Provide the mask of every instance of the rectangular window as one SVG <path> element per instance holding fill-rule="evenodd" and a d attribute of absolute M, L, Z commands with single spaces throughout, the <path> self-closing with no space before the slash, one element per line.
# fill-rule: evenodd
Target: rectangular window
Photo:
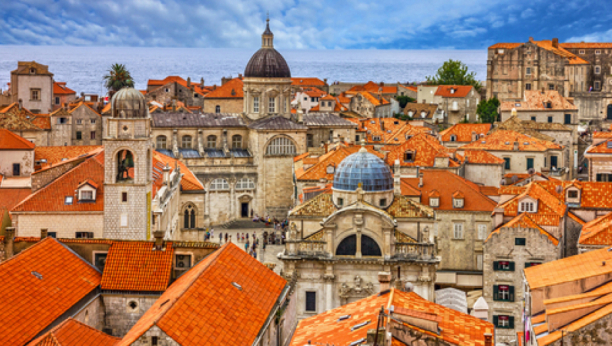
<path fill-rule="evenodd" d="M 574 190 L 570 190 L 569 192 L 568 190 L 568 198 L 577 198 L 578 196 L 578 191 Z"/>
<path fill-rule="evenodd" d="M 175 257 L 175 269 L 180 270 L 186 270 L 190 268 L 191 268 L 191 255 L 187 254 L 176 254 Z"/>
<path fill-rule="evenodd" d="M 534 203 L 530 202 L 521 202 L 519 205 L 519 212 L 534 212 Z"/>
<path fill-rule="evenodd" d="M 120 227 L 127 227 L 128 225 L 128 215 L 126 214 L 122 214 L 120 217 Z"/>
<path fill-rule="evenodd" d="M 58 105 L 60 104 L 60 98 L 59 97 L 55 97 L 55 104 Z"/>
<path fill-rule="evenodd" d="M 515 263 L 510 261 L 494 261 L 493 263 L 493 267 L 494 271 L 514 271 L 515 269 Z"/>
<path fill-rule="evenodd" d="M 96 138 L 96 133 L 95 131 L 91 131 L 90 134 L 90 138 L 91 140 L 95 140 Z"/>
<path fill-rule="evenodd" d="M 258 113 L 259 111 L 259 96 L 258 98 L 257 96 L 253 98 L 253 111 L 254 113 Z"/>
<path fill-rule="evenodd" d="M 98 253 L 94 254 L 94 265 L 101 271 L 103 271 L 105 264 L 107 256 L 107 253 Z"/>
<path fill-rule="evenodd" d="M 81 123 L 82 125 L 82 119 L 77 119 L 76 122 L 76 124 L 80 125 Z"/>
<path fill-rule="evenodd" d="M 571 124 L 571 120 L 572 118 L 571 114 L 565 114 L 564 117 L 564 124 Z"/>
<path fill-rule="evenodd" d="M 513 302 L 514 300 L 514 286 L 504 285 L 494 285 L 493 300 L 496 301 L 508 301 Z"/>
<path fill-rule="evenodd" d="M 337 203 L 339 207 L 343 206 L 343 198 L 338 198 L 337 201 Z"/>
<path fill-rule="evenodd" d="M 128 200 L 128 196 L 127 192 L 122 192 L 122 202 L 127 202 Z"/>
<path fill-rule="evenodd" d="M 151 339 L 151 345 L 154 346 L 158 346 L 158 337 L 156 336 L 152 336 Z"/>
<path fill-rule="evenodd" d="M 81 140 L 82 138 L 82 133 L 81 131 L 77 131 L 76 134 L 76 138 L 77 140 Z"/>
<path fill-rule="evenodd" d="M 599 66 L 595 66 L 595 74 L 600 74 L 601 72 L 601 67 Z"/>
<path fill-rule="evenodd" d="M 40 101 L 41 93 L 41 89 L 30 89 L 30 101 Z"/>
<path fill-rule="evenodd" d="M 386 206 L 387 202 L 387 200 L 385 199 L 380 199 L 379 203 L 380 207 L 382 207 Z"/>
<path fill-rule="evenodd" d="M 579 54 L 585 54 L 585 50 L 579 50 Z"/>
<path fill-rule="evenodd" d="M 454 226 L 454 239 L 463 239 L 463 224 L 461 223 L 455 223 Z"/>
<path fill-rule="evenodd" d="M 599 182 L 612 182 L 612 174 L 601 174 L 601 173 L 596 175 L 596 181 Z"/>
<path fill-rule="evenodd" d="M 547 119 L 548 123 L 552 123 L 553 121 L 553 117 L 552 116 L 548 116 Z"/>
<path fill-rule="evenodd" d="M 48 237 L 57 238 L 57 232 L 48 232 Z"/>
<path fill-rule="evenodd" d="M 93 238 L 93 232 L 75 232 L 75 237 L 78 238 L 89 238 L 89 239 Z"/>
<path fill-rule="evenodd" d="M 487 225 L 483 224 L 479 224 L 481 225 L 478 225 L 478 238 L 479 240 L 483 240 L 486 238 L 487 234 Z"/>
<path fill-rule="evenodd" d="M 316 292 L 306 292 L 306 302 L 305 311 L 312 312 L 316 312 Z"/>
<path fill-rule="evenodd" d="M 599 90 L 600 88 L 600 83 L 599 81 L 595 81 L 594 84 L 594 88 L 595 90 Z"/>
<path fill-rule="evenodd" d="M 481 254 L 477 255 L 476 262 L 477 262 L 476 265 L 478 270 L 482 270 L 483 268 L 483 256 L 484 255 Z"/>
<path fill-rule="evenodd" d="M 550 158 L 550 162 L 551 168 L 557 168 L 558 166 L 558 161 L 557 156 L 551 156 Z"/>
<path fill-rule="evenodd" d="M 527 167 L 526 167 L 528 170 L 532 168 L 534 168 L 534 158 L 528 158 L 527 157 L 526 162 Z"/>
<path fill-rule="evenodd" d="M 531 75 L 531 69 L 532 68 L 528 67 L 526 69 L 526 75 Z"/>
<path fill-rule="evenodd" d="M 514 327 L 514 316 L 504 315 L 494 315 L 493 318 L 493 323 L 496 328 L 503 329 L 513 329 Z"/>
<path fill-rule="evenodd" d="M 535 116 L 531 116 L 531 121 L 536 121 L 536 117 Z"/>
<path fill-rule="evenodd" d="M 507 157 L 505 158 L 504 159 L 505 163 L 504 168 L 509 170 L 511 166 L 511 159 Z"/>
<path fill-rule="evenodd" d="M 92 124 L 96 124 L 96 119 L 91 119 L 90 122 Z"/>
<path fill-rule="evenodd" d="M 80 195 L 80 199 L 83 200 L 89 200 L 87 201 L 93 200 L 93 191 L 85 190 L 86 191 L 81 191 Z"/>
<path fill-rule="evenodd" d="M 553 84 L 549 84 L 548 86 L 548 90 L 552 90 L 551 91 L 555 90 L 555 85 Z"/>
<path fill-rule="evenodd" d="M 66 196 L 65 199 L 65 205 L 72 205 L 73 203 L 73 196 Z"/>
<path fill-rule="evenodd" d="M 275 98 L 271 97 L 269 99 L 269 113 L 274 113 L 275 111 Z"/>
<path fill-rule="evenodd" d="M 515 246 L 525 246 L 526 244 L 526 238 L 515 238 Z"/>
<path fill-rule="evenodd" d="M 532 90 L 532 88 L 531 83 L 526 83 L 525 88 L 527 90 Z"/>
<path fill-rule="evenodd" d="M 595 54 L 598 55 L 602 54 L 601 53 L 601 50 L 595 50 Z"/>

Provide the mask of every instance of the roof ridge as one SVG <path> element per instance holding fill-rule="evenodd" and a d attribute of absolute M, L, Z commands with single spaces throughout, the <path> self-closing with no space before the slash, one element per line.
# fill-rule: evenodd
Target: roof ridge
<path fill-rule="evenodd" d="M 0 263 L 0 267 L 13 260 L 14 260 L 20 255 L 27 252 L 36 247 L 42 244 L 49 239 L 52 239 L 57 242 L 53 237 L 48 237 L 40 241 L 36 242 L 35 244 L 27 248 L 15 255 L 1 262 Z"/>

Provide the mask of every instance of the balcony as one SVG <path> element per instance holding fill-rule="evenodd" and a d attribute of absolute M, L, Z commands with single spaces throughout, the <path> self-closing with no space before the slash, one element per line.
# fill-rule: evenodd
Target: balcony
<path fill-rule="evenodd" d="M 435 251 L 435 244 L 423 243 L 395 243 L 395 253 L 392 258 L 397 259 L 406 260 L 425 261 L 436 260 Z"/>

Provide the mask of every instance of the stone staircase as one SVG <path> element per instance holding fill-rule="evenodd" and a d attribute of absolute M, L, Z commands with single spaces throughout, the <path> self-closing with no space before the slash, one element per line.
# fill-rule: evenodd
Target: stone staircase
<path fill-rule="evenodd" d="M 225 229 L 254 229 L 269 228 L 273 228 L 273 225 L 266 227 L 264 222 L 253 222 L 253 221 L 249 219 L 250 220 L 233 220 L 221 225 L 222 226 L 218 226 L 218 228 Z"/>

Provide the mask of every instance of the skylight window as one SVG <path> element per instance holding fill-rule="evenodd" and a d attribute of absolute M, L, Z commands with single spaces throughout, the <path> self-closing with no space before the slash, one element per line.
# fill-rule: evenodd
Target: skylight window
<path fill-rule="evenodd" d="M 242 286 L 235 282 L 232 282 L 232 285 L 241 291 L 242 291 Z"/>
<path fill-rule="evenodd" d="M 44 279 L 43 278 L 42 274 L 39 273 L 35 271 L 33 271 L 30 273 L 40 280 Z"/>
<path fill-rule="evenodd" d="M 365 326 L 369 324 L 370 322 L 370 320 L 368 320 L 366 321 L 361 323 L 353 326 L 352 328 L 351 326 L 351 331 L 353 331 Z"/>
<path fill-rule="evenodd" d="M 367 339 L 364 338 L 360 339 L 351 343 L 351 344 L 348 345 L 350 346 L 355 346 L 365 342 L 366 340 Z"/>
<path fill-rule="evenodd" d="M 338 319 L 338 322 L 348 319 L 352 316 L 350 315 L 342 315 L 344 316 L 340 316 Z"/>
<path fill-rule="evenodd" d="M 72 196 L 66 196 L 65 199 L 65 205 L 72 205 L 73 203 L 73 201 L 74 197 Z"/>

